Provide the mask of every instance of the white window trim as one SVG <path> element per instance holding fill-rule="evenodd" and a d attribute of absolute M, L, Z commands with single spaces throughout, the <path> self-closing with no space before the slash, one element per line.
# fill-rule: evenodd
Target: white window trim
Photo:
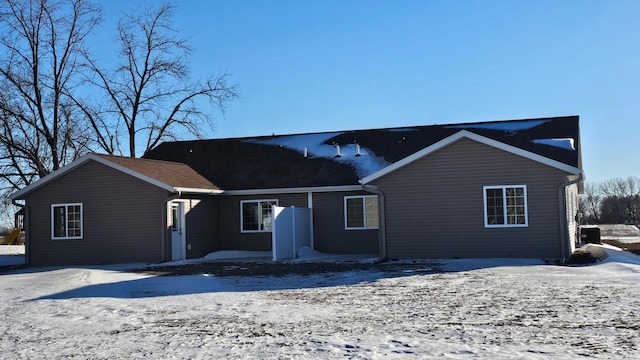
<path fill-rule="evenodd" d="M 84 226 L 83 203 L 60 203 L 56 204 L 51 204 L 51 240 L 78 240 L 83 238 L 84 230 Z M 55 223 L 54 218 L 54 208 L 61 207 L 65 207 L 65 215 L 68 216 L 68 206 L 80 206 L 80 236 L 72 236 L 56 237 L 54 227 Z M 68 218 L 65 218 L 65 228 L 67 231 L 68 236 Z"/>
<path fill-rule="evenodd" d="M 377 198 L 377 195 L 355 195 L 351 196 L 344 196 L 344 201 L 343 205 L 344 213 L 344 230 L 363 230 L 378 229 L 380 225 L 373 227 L 368 227 L 366 219 L 366 203 L 365 198 Z M 363 221 L 364 226 L 360 227 L 348 227 L 347 206 L 347 199 L 362 198 L 363 200 L 363 209 L 364 223 Z M 380 210 L 379 207 L 379 201 L 378 204 L 378 218 Z"/>
<path fill-rule="evenodd" d="M 258 203 L 258 209 L 260 212 L 262 208 L 260 203 L 267 202 L 271 202 L 275 203 L 275 206 L 279 206 L 278 199 L 259 199 L 257 200 L 240 200 L 240 229 L 241 233 L 268 233 L 272 232 L 272 229 L 266 230 L 260 230 L 262 229 L 254 230 L 244 230 L 243 204 L 248 203 Z M 262 221 L 261 213 L 259 213 L 258 216 L 259 221 Z M 258 223 L 259 227 L 262 224 Z M 272 219 L 273 222 L 276 219 Z"/>
<path fill-rule="evenodd" d="M 497 186 L 483 186 L 483 203 L 484 207 L 483 211 L 484 215 L 484 224 L 485 228 L 517 228 L 528 227 L 528 206 L 527 185 L 499 185 Z M 507 205 L 505 197 L 507 188 L 522 188 L 524 191 L 524 224 L 507 224 Z M 503 208 L 504 224 L 488 224 L 487 203 L 487 189 L 503 189 Z"/>

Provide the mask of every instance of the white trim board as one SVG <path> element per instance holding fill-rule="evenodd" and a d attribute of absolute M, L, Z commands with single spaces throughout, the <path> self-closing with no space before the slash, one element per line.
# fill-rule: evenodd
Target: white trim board
<path fill-rule="evenodd" d="M 305 193 L 335 192 L 343 192 L 359 191 L 363 190 L 362 185 L 340 185 L 338 186 L 328 186 L 310 187 L 288 188 L 276 188 L 258 189 L 236 190 L 224 190 L 222 195 L 253 195 L 282 194 Z"/>
<path fill-rule="evenodd" d="M 49 183 L 79 167 L 91 161 L 95 161 L 99 163 L 121 172 L 172 193 L 180 193 L 178 192 L 191 193 L 217 194 L 223 191 L 210 189 L 177 188 L 148 176 L 135 171 L 129 168 L 111 161 L 97 154 L 91 153 L 81 157 L 33 183 L 10 195 L 11 200 L 21 199 L 27 194 Z"/>
<path fill-rule="evenodd" d="M 476 134 L 466 130 L 462 130 L 431 145 L 388 166 L 360 180 L 360 184 L 366 184 L 409 164 L 449 145 L 463 138 L 469 139 L 498 149 L 517 155 L 572 174 L 579 174 L 583 172 L 580 169 L 540 155 L 527 151 L 517 147 Z"/>

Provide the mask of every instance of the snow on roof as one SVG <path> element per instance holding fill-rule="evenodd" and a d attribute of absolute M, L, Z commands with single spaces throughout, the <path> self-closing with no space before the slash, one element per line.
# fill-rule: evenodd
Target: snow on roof
<path fill-rule="evenodd" d="M 362 178 L 390 165 L 390 163 L 378 156 L 371 150 L 354 143 L 340 146 L 340 156 L 337 156 L 337 149 L 336 144 L 330 144 L 326 143 L 331 139 L 344 133 L 341 132 L 289 135 L 276 136 L 266 139 L 255 139 L 245 140 L 248 142 L 276 146 L 280 146 L 304 154 L 305 148 L 309 157 L 314 157 L 330 159 L 338 162 L 352 165 L 355 169 L 358 176 Z"/>
<path fill-rule="evenodd" d="M 573 138 L 548 138 L 544 139 L 536 139 L 530 140 L 536 144 L 542 144 L 562 148 L 568 150 L 575 151 L 574 140 Z"/>
<path fill-rule="evenodd" d="M 445 126 L 447 128 L 474 129 L 498 130 L 503 131 L 514 131 L 525 130 L 533 128 L 548 122 L 548 120 L 531 120 L 527 121 L 513 121 L 499 122 L 483 123 L 467 124 Z"/>

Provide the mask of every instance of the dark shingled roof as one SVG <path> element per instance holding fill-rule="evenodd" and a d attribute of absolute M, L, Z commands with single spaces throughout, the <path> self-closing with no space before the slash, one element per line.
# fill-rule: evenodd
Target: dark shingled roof
<path fill-rule="evenodd" d="M 315 135 L 322 140 L 326 147 L 338 145 L 342 147 L 358 145 L 363 149 L 363 157 L 374 157 L 380 163 L 392 164 L 462 130 L 466 130 L 577 168 L 581 168 L 578 116 L 560 117 L 488 122 L 406 127 L 398 128 L 340 131 L 327 133 L 280 135 L 256 137 L 167 142 L 161 144 L 144 155 L 148 159 L 159 159 L 187 164 L 197 172 L 222 189 L 230 190 L 350 185 L 358 184 L 358 180 L 378 169 L 361 169 L 346 157 L 337 159 L 324 155 L 314 156 L 312 144 L 308 145 L 311 157 L 303 157 L 303 148 L 310 135 Z M 565 145 L 570 143 L 569 139 L 573 140 L 573 150 Z"/>

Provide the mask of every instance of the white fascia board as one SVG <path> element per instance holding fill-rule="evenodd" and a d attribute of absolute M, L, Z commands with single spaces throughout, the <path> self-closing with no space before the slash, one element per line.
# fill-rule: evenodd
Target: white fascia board
<path fill-rule="evenodd" d="M 566 172 L 570 174 L 579 174 L 583 172 L 580 169 L 543 156 L 539 155 L 505 143 L 482 136 L 466 130 L 462 130 L 431 145 L 388 166 L 360 180 L 360 184 L 366 184 L 392 172 L 449 145 L 463 138 L 467 138 L 489 146 L 541 163 Z"/>
<path fill-rule="evenodd" d="M 29 193 L 50 182 L 67 173 L 82 165 L 92 159 L 91 154 L 88 154 L 81 157 L 38 180 L 33 183 L 14 193 L 9 196 L 10 200 L 15 200 L 22 199 L 24 195 Z"/>
<path fill-rule="evenodd" d="M 169 192 L 176 193 L 208 194 L 218 194 L 222 192 L 222 190 L 199 188 L 175 187 L 140 173 L 132 170 L 126 167 L 110 161 L 104 158 L 99 156 L 95 156 L 95 160 L 105 165 L 113 168 L 126 174 L 139 179 Z"/>
<path fill-rule="evenodd" d="M 170 192 L 176 192 L 176 188 L 163 182 L 157 180 L 143 174 L 139 173 L 119 164 L 112 162 L 102 157 L 98 156 L 94 154 L 89 154 L 92 158 L 94 160 L 104 165 L 112 168 L 119 171 L 153 185 Z"/>
<path fill-rule="evenodd" d="M 348 191 L 358 191 L 364 188 L 360 185 L 340 185 L 338 186 L 331 186 L 309 187 L 287 188 L 252 189 L 242 190 L 226 190 L 221 194 L 226 195 L 247 195 L 280 194 L 303 193 L 335 192 Z"/>
<path fill-rule="evenodd" d="M 15 200 L 20 199 L 27 194 L 56 179 L 64 175 L 86 163 L 92 160 L 146 182 L 170 192 L 177 192 L 177 189 L 169 185 L 147 176 L 134 171 L 128 168 L 110 161 L 102 157 L 92 153 L 90 153 L 79 158 L 69 164 L 66 165 L 20 190 L 10 195 L 10 200 Z"/>

